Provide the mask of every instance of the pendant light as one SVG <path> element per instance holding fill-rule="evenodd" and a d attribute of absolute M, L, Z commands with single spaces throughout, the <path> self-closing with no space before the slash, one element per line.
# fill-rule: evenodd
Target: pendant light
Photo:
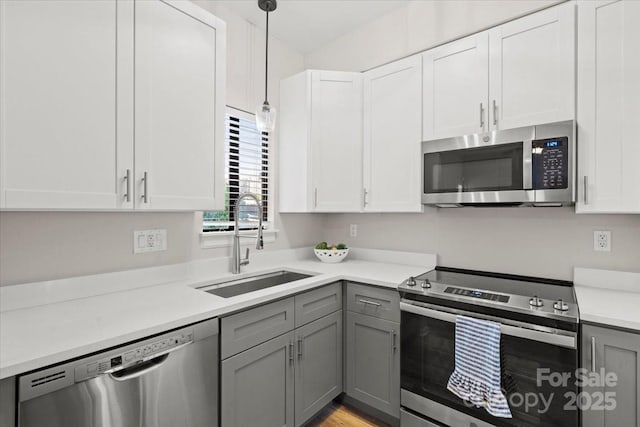
<path fill-rule="evenodd" d="M 273 11 L 277 8 L 277 0 L 258 0 L 258 4 L 259 8 L 266 12 L 266 23 L 265 46 L 265 95 L 264 102 L 257 107 L 256 112 L 256 123 L 257 129 L 261 132 L 272 132 L 275 126 L 276 116 L 276 109 L 269 104 L 267 97 L 268 75 L 268 49 L 269 27 L 269 13 Z"/>

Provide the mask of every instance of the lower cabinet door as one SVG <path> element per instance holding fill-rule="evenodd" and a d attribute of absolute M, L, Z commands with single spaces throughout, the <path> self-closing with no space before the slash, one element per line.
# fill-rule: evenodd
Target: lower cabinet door
<path fill-rule="evenodd" d="M 582 360 L 581 367 L 586 370 L 586 383 L 576 403 L 582 407 L 582 426 L 587 427 L 612 427 L 616 426 L 635 427 L 640 427 L 640 334 L 588 325 L 582 325 Z"/>
<path fill-rule="evenodd" d="M 295 360 L 294 349 L 294 332 L 292 331 L 222 361 L 221 368 L 221 425 L 227 427 L 292 427 L 294 423 L 294 364 Z"/>
<path fill-rule="evenodd" d="M 346 367 L 347 374 L 346 393 L 350 396 L 358 400 L 397 418 L 399 417 L 400 397 L 400 350 L 399 323 L 351 312 L 347 312 L 346 343 L 347 348 L 346 355 L 347 360 Z"/>
<path fill-rule="evenodd" d="M 343 380 L 342 373 L 342 309 L 329 315 L 296 329 L 296 354 L 297 364 L 295 372 L 295 425 L 300 426 L 341 393 Z"/>

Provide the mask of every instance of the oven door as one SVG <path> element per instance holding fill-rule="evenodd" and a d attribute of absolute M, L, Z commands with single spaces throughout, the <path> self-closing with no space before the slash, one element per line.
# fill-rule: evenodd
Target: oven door
<path fill-rule="evenodd" d="M 575 377 L 578 360 L 576 333 L 508 320 L 495 319 L 488 316 L 430 304 L 404 300 L 401 304 L 401 385 L 403 396 L 411 396 L 410 402 L 402 401 L 402 405 L 417 412 L 423 412 L 417 401 L 423 400 L 422 408 L 430 408 L 425 415 L 443 423 L 451 422 L 450 408 L 497 426 L 525 426 L 566 427 L 579 426 L 579 412 L 571 406 L 577 392 Z M 459 398 L 447 389 L 448 380 L 455 367 L 455 321 L 457 315 L 462 315 L 501 322 L 501 353 L 502 387 L 510 407 L 513 418 L 509 419 L 493 417 L 481 408 L 469 407 Z M 440 415 L 437 408 L 446 408 Z M 559 380 L 559 375 L 567 380 Z"/>

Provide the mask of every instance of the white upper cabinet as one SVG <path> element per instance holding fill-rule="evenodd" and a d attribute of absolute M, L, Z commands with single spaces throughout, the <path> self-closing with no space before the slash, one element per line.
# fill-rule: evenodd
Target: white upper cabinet
<path fill-rule="evenodd" d="M 133 46 L 125 41 L 133 39 L 133 4 L 114 0 L 42 1 L 4 1 L 0 2 L 0 100 L 2 104 L 0 119 L 0 207 L 12 209 L 111 209 L 132 207 L 132 197 L 126 198 L 126 170 L 133 171 L 132 99 L 131 84 L 133 76 Z"/>
<path fill-rule="evenodd" d="M 221 207 L 224 201 L 223 167 L 225 59 L 225 30 L 223 22 L 188 2 L 92 0 L 62 1 L 0 1 L 1 97 L 0 134 L 0 209 L 19 209 L 105 210 L 149 208 L 160 210 L 191 210 Z M 148 181 L 141 181 L 146 172 Z"/>
<path fill-rule="evenodd" d="M 429 140 L 488 131 L 488 85 L 489 37 L 487 31 L 429 50 L 423 54 L 424 97 L 423 102 L 423 140 Z"/>
<path fill-rule="evenodd" d="M 640 213 L 640 143 L 637 136 L 637 128 L 640 115 L 640 15 L 640 1 L 590 1 L 579 2 L 578 29 L 578 138 L 579 143 L 578 160 L 578 198 L 576 209 L 578 213 Z"/>
<path fill-rule="evenodd" d="M 575 4 L 570 2 L 507 23 L 489 30 L 490 43 L 489 94 L 492 129 L 505 129 L 575 119 Z"/>
<path fill-rule="evenodd" d="M 364 178 L 363 208 L 367 212 L 422 212 L 420 172 L 421 168 L 422 96 L 422 60 L 419 54 L 375 69 L 364 73 L 364 154 L 363 158 Z"/>
<path fill-rule="evenodd" d="M 324 212 L 347 212 L 360 210 L 361 203 L 362 175 L 362 79 L 361 73 L 352 73 L 325 71 L 312 72 L 311 109 L 311 138 L 312 172 L 314 192 L 314 210 Z"/>
<path fill-rule="evenodd" d="M 280 86 L 280 134 L 279 149 L 280 153 L 279 202 L 281 212 L 354 212 L 360 210 L 362 199 L 362 74 L 358 73 L 308 70 L 283 80 Z"/>
<path fill-rule="evenodd" d="M 510 22 L 430 50 L 423 54 L 424 66 L 424 95 L 423 100 L 424 116 L 423 139 L 429 140 L 495 130 L 512 128 L 575 119 L 575 3 L 569 2 Z"/>
<path fill-rule="evenodd" d="M 136 1 L 135 6 L 135 156 L 136 208 L 163 210 L 202 210 L 222 208 L 224 201 L 224 185 L 217 185 L 224 180 L 224 108 L 225 40 L 224 23 L 198 7 L 188 2 Z"/>

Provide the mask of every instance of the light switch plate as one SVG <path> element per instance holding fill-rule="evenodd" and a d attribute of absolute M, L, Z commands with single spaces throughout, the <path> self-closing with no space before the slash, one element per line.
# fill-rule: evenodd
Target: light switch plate
<path fill-rule="evenodd" d="M 167 233 L 166 229 L 154 229 L 152 230 L 138 230 L 134 231 L 133 241 L 134 253 L 145 253 L 150 252 L 163 251 L 167 249 Z"/>

